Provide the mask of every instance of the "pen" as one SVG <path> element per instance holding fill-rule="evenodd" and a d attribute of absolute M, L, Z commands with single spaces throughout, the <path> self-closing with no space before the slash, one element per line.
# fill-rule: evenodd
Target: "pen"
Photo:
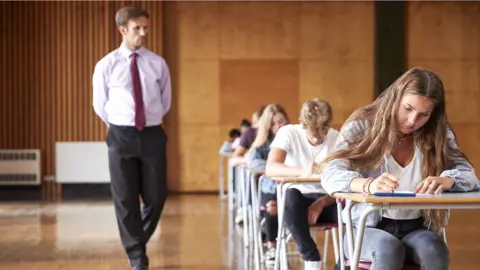
<path fill-rule="evenodd" d="M 387 174 L 388 173 L 390 173 L 388 163 L 387 157 L 384 155 L 384 162 Z M 394 193 L 395 191 L 396 190 L 392 190 L 391 193 Z"/>

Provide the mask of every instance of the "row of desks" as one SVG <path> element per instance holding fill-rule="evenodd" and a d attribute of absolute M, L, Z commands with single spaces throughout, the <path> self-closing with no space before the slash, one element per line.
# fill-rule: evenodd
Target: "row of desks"
<path fill-rule="evenodd" d="M 446 192 L 439 194 L 424 194 L 413 197 L 377 197 L 373 195 L 358 193 L 336 193 L 332 195 L 337 199 L 339 228 L 343 227 L 342 213 L 344 204 L 346 202 L 347 213 L 345 222 L 347 234 L 348 250 L 351 260 L 350 268 L 355 270 L 358 269 L 363 238 L 366 222 L 368 215 L 375 211 L 380 211 L 384 209 L 476 209 L 480 209 L 480 192 L 476 191 L 474 192 Z M 357 229 L 356 242 L 353 241 L 353 229 L 351 217 L 351 210 L 354 205 L 360 203 L 366 203 L 370 205 L 362 212 Z M 274 177 L 273 179 L 280 183 L 277 192 L 283 193 L 280 190 L 285 183 L 319 182 L 319 178 Z M 339 229 L 340 247 L 340 254 L 343 254 L 343 231 Z M 345 265 L 344 260 L 340 260 L 341 269 L 345 269 Z M 286 265 L 286 262 L 282 262 L 281 265 Z"/>

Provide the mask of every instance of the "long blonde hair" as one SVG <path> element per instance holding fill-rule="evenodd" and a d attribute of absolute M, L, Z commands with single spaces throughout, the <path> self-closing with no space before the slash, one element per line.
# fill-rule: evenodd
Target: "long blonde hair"
<path fill-rule="evenodd" d="M 273 124 L 273 119 L 276 114 L 280 113 L 284 115 L 288 121 L 288 116 L 285 110 L 281 105 L 277 104 L 269 104 L 264 110 L 262 115 L 258 121 L 257 130 L 257 134 L 255 139 L 250 149 L 253 150 L 261 146 L 273 135 L 271 131 Z"/>
<path fill-rule="evenodd" d="M 383 157 L 390 154 L 393 148 L 399 141 L 396 126 L 396 112 L 400 104 L 401 97 L 406 93 L 421 95 L 428 98 L 433 102 L 435 107 L 428 121 L 420 128 L 413 133 L 415 145 L 420 148 L 423 155 L 422 177 L 438 176 L 446 169 L 452 166 L 454 158 L 467 158 L 457 149 L 453 149 L 448 143 L 447 132 L 450 127 L 445 110 L 444 86 L 441 80 L 434 72 L 421 68 L 412 68 L 401 76 L 376 99 L 373 103 L 355 111 L 345 122 L 344 127 L 350 122 L 358 120 L 368 120 L 372 126 L 360 137 L 348 141 L 349 148 L 334 152 L 325 159 L 325 163 L 334 159 L 344 159 L 349 161 L 351 169 L 364 173 L 376 170 L 383 164 Z M 439 233 L 447 220 L 447 210 L 424 210 L 425 223 L 429 228 L 432 224 L 435 232 Z"/>

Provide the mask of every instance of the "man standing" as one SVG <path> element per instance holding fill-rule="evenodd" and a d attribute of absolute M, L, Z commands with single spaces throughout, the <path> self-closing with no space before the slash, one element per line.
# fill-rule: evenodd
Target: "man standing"
<path fill-rule="evenodd" d="M 167 196 L 166 173 L 166 146 L 167 138 L 162 126 L 162 119 L 171 107 L 171 88 L 169 71 L 165 60 L 151 51 L 143 47 L 148 30 L 149 13 L 139 7 L 124 7 L 117 12 L 115 20 L 123 39 L 121 46 L 107 55 L 96 64 L 93 76 L 93 106 L 96 113 L 106 124 L 108 128 L 107 141 L 112 192 L 121 240 L 133 270 L 141 270 L 148 269 L 148 258 L 146 254 L 146 245 L 157 226 Z M 143 203 L 141 211 L 139 195 Z"/>

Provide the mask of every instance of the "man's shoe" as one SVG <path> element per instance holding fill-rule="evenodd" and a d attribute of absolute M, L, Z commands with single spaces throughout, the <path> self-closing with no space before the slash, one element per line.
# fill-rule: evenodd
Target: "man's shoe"
<path fill-rule="evenodd" d="M 133 263 L 129 258 L 128 263 L 131 265 L 132 269 L 133 270 L 148 270 L 148 258 L 146 263 L 142 261 L 135 261 L 135 263 Z"/>
<path fill-rule="evenodd" d="M 136 265 L 132 265 L 132 270 L 148 270 L 148 266 L 140 264 Z"/>

